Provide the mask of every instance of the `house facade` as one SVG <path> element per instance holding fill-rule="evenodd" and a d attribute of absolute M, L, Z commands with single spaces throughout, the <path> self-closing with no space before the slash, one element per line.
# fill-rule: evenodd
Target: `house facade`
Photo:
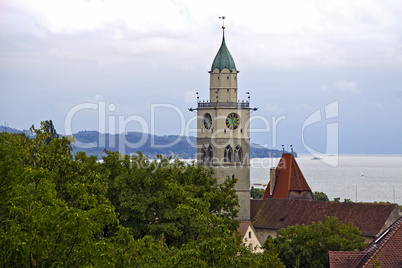
<path fill-rule="evenodd" d="M 262 246 L 259 239 L 256 231 L 250 221 L 240 221 L 239 223 L 239 227 L 237 231 L 240 233 L 242 240 L 245 246 L 249 248 L 251 252 L 261 252 L 263 251 Z"/>

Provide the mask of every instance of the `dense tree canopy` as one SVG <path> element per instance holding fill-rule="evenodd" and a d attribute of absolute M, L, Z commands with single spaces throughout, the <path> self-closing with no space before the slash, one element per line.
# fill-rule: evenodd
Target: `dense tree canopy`
<path fill-rule="evenodd" d="M 346 225 L 341 222 L 335 217 L 326 217 L 325 223 L 319 222 L 317 223 L 313 222 L 310 226 L 301 225 L 297 225 L 278 230 L 278 237 L 275 239 L 269 239 L 264 243 L 264 247 L 269 251 L 277 251 L 281 260 L 287 267 L 328 267 L 328 251 L 349 251 L 360 250 L 365 246 L 364 239 L 360 234 L 360 230 L 351 224 Z"/>
<path fill-rule="evenodd" d="M 252 185 L 250 192 L 250 196 L 254 199 L 262 199 L 264 195 L 265 190 L 260 188 L 254 188 Z"/>
<path fill-rule="evenodd" d="M 122 156 L 115 152 L 107 152 L 107 156 L 103 158 L 102 173 L 107 175 L 107 181 L 109 186 L 107 195 L 119 214 L 121 222 L 124 226 L 129 227 L 133 230 L 134 237 L 142 237 L 146 235 L 151 235 L 157 238 L 163 237 L 168 245 L 180 246 L 192 240 L 211 235 L 211 224 L 220 221 L 232 232 L 237 229 L 238 223 L 235 219 L 237 211 L 238 197 L 233 187 L 237 180 L 227 179 L 223 184 L 219 185 L 213 176 L 213 172 L 195 164 L 189 165 L 177 160 L 159 157 L 157 161 L 151 161 L 140 153 L 135 156 Z"/>
<path fill-rule="evenodd" d="M 22 134 L 0 133 L 0 264 L 5 267 L 50 266 L 138 267 L 283 267 L 274 253 L 254 254 L 244 247 L 235 232 L 238 201 L 233 186 L 236 181 L 229 178 L 220 186 L 212 172 L 193 163 L 188 165 L 179 161 L 161 157 L 155 162 L 142 155 L 129 156 L 107 151 L 102 163 L 82 152 L 73 156 L 69 139 L 55 135 L 55 131 L 49 131 L 49 124 L 42 124 L 42 130 L 33 129 L 36 134 L 35 138 L 28 138 Z"/>
<path fill-rule="evenodd" d="M 323 192 L 319 192 L 315 191 L 314 194 L 314 200 L 321 201 L 329 202 L 330 201 L 327 195 Z"/>

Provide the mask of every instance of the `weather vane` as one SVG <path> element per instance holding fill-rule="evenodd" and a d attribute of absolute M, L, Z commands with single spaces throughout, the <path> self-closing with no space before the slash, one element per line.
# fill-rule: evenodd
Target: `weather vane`
<path fill-rule="evenodd" d="M 222 28 L 224 31 L 225 27 L 224 24 L 225 16 L 222 16 L 218 18 L 223 20 L 223 24 Z"/>

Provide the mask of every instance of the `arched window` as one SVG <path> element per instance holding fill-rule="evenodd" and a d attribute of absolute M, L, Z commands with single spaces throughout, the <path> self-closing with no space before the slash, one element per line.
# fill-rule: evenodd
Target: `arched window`
<path fill-rule="evenodd" d="M 225 148 L 224 155 L 224 162 L 230 162 L 228 163 L 232 162 L 232 149 L 230 145 L 229 145 Z"/>
<path fill-rule="evenodd" d="M 203 145 L 201 150 L 201 154 L 202 162 L 205 163 L 206 161 L 206 150 L 204 145 Z"/>
<path fill-rule="evenodd" d="M 210 162 L 212 162 L 213 158 L 213 150 L 211 145 L 209 145 L 208 150 L 208 157 Z"/>
<path fill-rule="evenodd" d="M 240 146 L 241 145 L 237 145 L 234 152 L 234 159 L 235 163 L 241 163 L 242 161 L 242 150 Z"/>

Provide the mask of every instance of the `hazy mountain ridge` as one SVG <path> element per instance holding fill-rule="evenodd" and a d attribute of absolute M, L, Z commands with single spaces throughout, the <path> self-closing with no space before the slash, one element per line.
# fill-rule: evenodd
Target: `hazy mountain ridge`
<path fill-rule="evenodd" d="M 103 134 L 96 131 L 81 131 L 73 135 L 76 140 L 75 144 L 73 146 L 73 151 L 84 151 L 88 154 L 100 157 L 106 154 L 103 152 L 104 148 L 113 151 L 119 151 L 125 154 L 133 154 L 139 151 L 153 158 L 158 154 L 169 156 L 178 157 L 184 159 L 196 159 L 196 137 L 192 136 L 167 135 L 161 136 L 138 132 L 129 132 L 126 134 Z M 269 149 L 257 144 L 251 144 L 250 153 L 251 158 L 275 157 L 279 157 L 282 155 L 282 151 Z M 87 146 L 92 144 L 93 148 L 84 148 L 77 146 L 80 143 L 85 143 Z"/>
<path fill-rule="evenodd" d="M 165 156 L 178 157 L 182 159 L 196 159 L 196 137 L 192 136 L 167 135 L 161 136 L 138 132 L 129 132 L 125 134 L 104 134 L 97 131 L 81 131 L 73 135 L 76 141 L 72 143 L 73 153 L 84 151 L 89 155 L 94 155 L 100 158 L 106 155 L 103 150 L 118 151 L 125 154 L 135 154 L 138 150 L 154 159 L 158 153 Z M 282 150 L 269 149 L 260 145 L 252 143 L 250 147 L 250 158 L 279 157 L 282 155 Z M 0 132 L 6 131 L 10 133 L 25 133 L 30 136 L 28 129 L 23 131 L 8 127 L 0 126 Z M 298 155 L 294 153 L 296 157 Z"/>

